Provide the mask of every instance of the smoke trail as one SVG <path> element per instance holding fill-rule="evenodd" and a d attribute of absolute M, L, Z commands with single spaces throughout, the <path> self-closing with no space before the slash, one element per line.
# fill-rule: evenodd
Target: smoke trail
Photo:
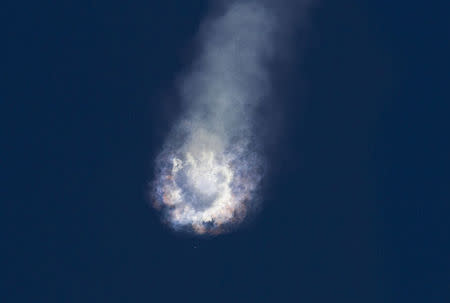
<path fill-rule="evenodd" d="M 173 129 L 156 161 L 157 166 L 156 179 L 153 185 L 154 206 L 162 211 L 165 219 L 172 228 L 202 234 L 216 234 L 228 231 L 242 221 L 258 202 L 257 191 L 263 175 L 265 164 L 262 155 L 258 150 L 258 128 L 254 124 L 256 112 L 260 103 L 267 99 L 271 91 L 267 62 L 274 56 L 277 39 L 283 24 L 282 15 L 265 1 L 238 0 L 225 3 L 222 14 L 204 22 L 201 33 L 202 47 L 199 55 L 180 87 L 180 93 L 186 108 L 182 118 Z"/>

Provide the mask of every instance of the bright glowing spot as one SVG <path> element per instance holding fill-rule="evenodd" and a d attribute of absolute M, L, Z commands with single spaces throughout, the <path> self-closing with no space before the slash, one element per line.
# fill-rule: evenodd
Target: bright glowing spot
<path fill-rule="evenodd" d="M 159 198 L 159 205 L 166 208 L 167 217 L 174 227 L 189 227 L 197 233 L 217 233 L 223 231 L 226 226 L 241 221 L 246 213 L 248 199 L 259 181 L 261 175 L 255 173 L 256 158 L 243 154 L 238 143 L 235 148 L 223 151 L 210 144 L 216 136 L 204 130 L 199 130 L 200 136 L 192 136 L 197 140 L 195 146 L 201 146 L 203 149 L 191 148 L 183 149 L 184 152 L 179 155 L 170 154 L 161 159 L 161 167 L 165 167 L 157 183 Z"/>

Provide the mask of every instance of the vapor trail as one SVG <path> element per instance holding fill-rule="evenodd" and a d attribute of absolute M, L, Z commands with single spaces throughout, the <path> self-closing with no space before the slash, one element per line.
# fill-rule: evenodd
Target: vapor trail
<path fill-rule="evenodd" d="M 228 231 L 242 221 L 258 201 L 257 192 L 258 186 L 263 176 L 265 164 L 262 154 L 257 150 L 258 142 L 258 126 L 254 124 L 256 111 L 261 102 L 265 102 L 271 92 L 270 80 L 267 63 L 275 55 L 277 36 L 286 24 L 280 19 L 282 15 L 267 1 L 236 0 L 227 2 L 219 15 L 208 19 L 203 25 L 201 33 L 202 44 L 200 52 L 180 88 L 180 93 L 186 108 L 182 117 L 174 127 L 157 159 L 156 179 L 153 185 L 154 206 L 162 211 L 167 222 L 173 229 L 188 231 L 200 234 L 215 234 Z"/>

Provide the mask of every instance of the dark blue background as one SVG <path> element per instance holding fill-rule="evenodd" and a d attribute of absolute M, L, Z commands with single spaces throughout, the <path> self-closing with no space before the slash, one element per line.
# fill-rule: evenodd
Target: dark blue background
<path fill-rule="evenodd" d="M 1 157 L 4 235 L 2 245 L 5 279 L 1 284 L 0 302 L 169 302 L 174 301 L 289 302 L 449 302 L 450 270 L 448 103 L 449 27 L 446 23 L 448 7 L 416 1 L 322 1 L 312 13 L 306 47 L 300 32 L 293 38 L 292 57 L 280 63 L 274 74 L 282 96 L 272 102 L 285 113 L 279 139 L 269 154 L 272 168 L 264 189 L 264 207 L 253 223 L 235 233 L 207 240 L 195 240 L 173 234 L 160 224 L 157 214 L 147 205 L 147 183 L 152 177 L 152 162 L 180 108 L 173 87 L 178 73 L 188 65 L 196 51 L 193 38 L 208 9 L 207 1 L 23 1 L 8 5 L 1 108 Z"/>

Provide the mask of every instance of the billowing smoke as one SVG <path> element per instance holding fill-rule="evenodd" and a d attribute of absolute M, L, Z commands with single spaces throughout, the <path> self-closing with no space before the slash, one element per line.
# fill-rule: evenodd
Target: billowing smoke
<path fill-rule="evenodd" d="M 200 52 L 180 86 L 180 93 L 185 109 L 183 115 L 174 127 L 156 161 L 157 170 L 153 188 L 154 207 L 162 211 L 165 220 L 172 228 L 199 234 L 216 234 L 229 231 L 243 221 L 251 210 L 258 205 L 258 188 L 266 166 L 263 154 L 258 147 L 260 138 L 258 132 L 264 125 L 255 125 L 255 117 L 262 102 L 267 102 L 271 94 L 271 83 L 267 66 L 276 53 L 279 36 L 285 24 L 279 11 L 267 5 L 271 2 L 252 0 L 226 1 L 219 14 L 209 18 L 202 26 Z"/>

